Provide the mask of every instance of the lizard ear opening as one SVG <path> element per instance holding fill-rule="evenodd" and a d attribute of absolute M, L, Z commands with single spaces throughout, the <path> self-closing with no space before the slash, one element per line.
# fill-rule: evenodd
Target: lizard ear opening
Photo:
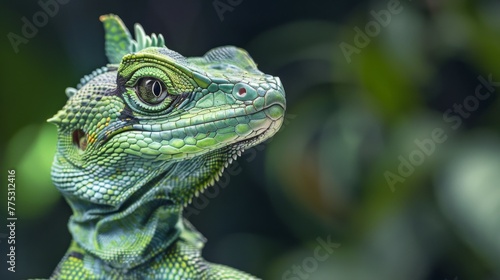
<path fill-rule="evenodd" d="M 249 54 L 243 49 L 232 46 L 223 46 L 225 47 L 220 47 L 213 49 L 206 53 L 203 57 L 207 62 L 215 62 L 231 64 L 239 67 L 246 70 L 250 71 L 254 70 L 258 70 L 256 64 Z"/>
<path fill-rule="evenodd" d="M 82 151 L 85 151 L 87 147 L 87 137 L 86 133 L 82 130 L 80 129 L 76 129 L 78 130 L 74 130 L 72 134 L 72 139 L 73 145 L 74 145 Z"/>

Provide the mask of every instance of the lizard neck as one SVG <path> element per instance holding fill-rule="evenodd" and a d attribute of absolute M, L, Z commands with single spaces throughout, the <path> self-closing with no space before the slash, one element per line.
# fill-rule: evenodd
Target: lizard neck
<path fill-rule="evenodd" d="M 74 240 L 85 250 L 115 268 L 127 269 L 135 267 L 149 260 L 172 244 L 179 236 L 183 228 L 181 216 L 182 206 L 173 204 L 166 196 L 164 189 L 158 186 L 146 186 L 142 189 L 150 188 L 145 192 L 131 197 L 119 209 L 91 206 L 85 207 L 86 203 L 68 199 L 74 213 L 70 219 L 68 226 Z"/>
<path fill-rule="evenodd" d="M 119 206 L 98 205 L 70 195 L 66 197 L 73 210 L 73 214 L 69 222 L 69 229 L 75 242 L 88 252 L 115 268 L 124 269 L 130 269 L 145 263 L 170 246 L 181 236 L 192 236 L 188 240 L 201 249 L 204 243 L 203 238 L 194 228 L 186 225 L 182 218 L 183 207 L 191 200 L 193 196 L 215 182 L 232 156 L 226 151 L 214 151 L 204 155 L 183 161 L 167 164 L 164 172 L 147 182 Z"/>

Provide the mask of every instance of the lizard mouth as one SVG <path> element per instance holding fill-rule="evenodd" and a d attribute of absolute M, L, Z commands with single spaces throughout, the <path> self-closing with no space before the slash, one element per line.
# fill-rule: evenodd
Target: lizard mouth
<path fill-rule="evenodd" d="M 234 151 L 240 153 L 252 146 L 258 145 L 276 133 L 282 124 L 285 110 L 285 105 L 280 98 L 276 100 L 269 99 L 268 104 L 261 109 L 249 112 L 243 107 L 224 108 L 225 116 L 222 117 L 216 116 L 211 112 L 196 112 L 199 114 L 192 117 L 187 121 L 184 120 L 182 124 L 173 122 L 168 122 L 163 119 L 160 127 L 151 125 L 139 124 L 128 124 L 117 129 L 109 133 L 105 133 L 99 145 L 104 145 L 110 140 L 120 134 L 125 132 L 146 133 L 150 135 L 155 135 L 159 137 L 163 134 L 170 136 L 180 133 L 206 127 L 210 125 L 219 129 L 225 129 L 219 127 L 223 126 L 227 127 L 227 122 L 233 120 L 243 117 L 260 114 L 262 120 L 267 119 L 269 125 L 264 125 L 256 130 L 254 135 L 245 139 L 243 135 L 240 139 L 233 139 L 232 143 L 227 143 Z M 87 146 L 87 134 L 82 130 L 78 129 L 73 132 L 73 144 L 83 151 Z M 182 153 L 180 150 L 176 155 Z M 193 156 L 196 153 L 189 153 Z"/>
<path fill-rule="evenodd" d="M 85 151 L 87 147 L 88 142 L 87 141 L 87 134 L 81 129 L 77 129 L 73 131 L 72 136 L 72 141 L 73 145 L 82 151 Z"/>
<path fill-rule="evenodd" d="M 271 106 L 264 110 L 264 111 L 268 118 L 272 120 L 271 124 L 264 130 L 257 135 L 247 139 L 238 142 L 233 145 L 238 150 L 242 152 L 246 149 L 253 146 L 257 145 L 265 141 L 272 136 L 278 131 L 281 126 L 283 119 L 284 107 L 281 105 L 275 104 Z"/>

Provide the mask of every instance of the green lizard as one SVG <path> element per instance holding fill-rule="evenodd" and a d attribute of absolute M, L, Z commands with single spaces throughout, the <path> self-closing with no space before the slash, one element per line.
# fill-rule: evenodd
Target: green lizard
<path fill-rule="evenodd" d="M 200 256 L 205 239 L 182 216 L 183 208 L 197 195 L 216 181 L 226 167 L 246 149 L 267 139 L 276 133 L 282 124 L 285 110 L 285 93 L 279 78 L 260 72 L 246 51 L 232 46 L 216 48 L 199 57 L 187 58 L 167 48 L 161 35 L 146 35 L 140 25 L 135 25 L 135 40 L 119 18 L 113 14 L 100 17 L 105 29 L 105 49 L 110 64 L 84 77 L 76 88 L 68 88 L 66 92 L 69 98 L 66 105 L 48 121 L 58 126 L 58 146 L 51 173 L 53 181 L 73 210 L 68 226 L 73 238 L 70 248 L 53 273 L 51 279 L 257 279 L 250 275 L 232 268 L 207 262 Z"/>

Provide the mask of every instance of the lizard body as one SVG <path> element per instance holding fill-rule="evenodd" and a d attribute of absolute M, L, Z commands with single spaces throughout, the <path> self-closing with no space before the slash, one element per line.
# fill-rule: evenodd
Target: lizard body
<path fill-rule="evenodd" d="M 105 28 L 106 50 L 109 64 L 84 77 L 76 88 L 68 88 L 66 92 L 69 98 L 65 106 L 48 121 L 58 126 L 58 146 L 52 169 L 52 179 L 73 210 L 68 226 L 73 238 L 69 249 L 52 275 L 51 279 L 257 279 L 250 275 L 232 268 L 207 262 L 200 256 L 205 239 L 182 216 L 182 209 L 197 195 L 216 181 L 227 166 L 245 149 L 258 144 L 275 134 L 282 124 L 285 110 L 285 94 L 279 78 L 261 73 L 247 52 L 235 47 L 222 47 L 211 50 L 202 57 L 187 58 L 167 48 L 161 35 L 146 36 L 140 24 L 135 26 L 135 40 L 117 15 L 101 16 Z"/>

